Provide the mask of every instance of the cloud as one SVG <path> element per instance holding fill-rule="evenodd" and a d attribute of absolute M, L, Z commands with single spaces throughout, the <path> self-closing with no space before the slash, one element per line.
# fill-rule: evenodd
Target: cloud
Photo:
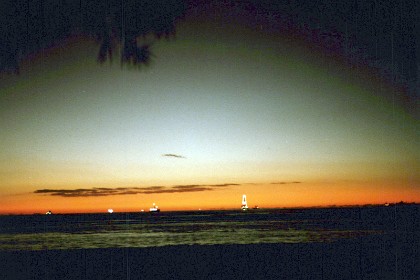
<path fill-rule="evenodd" d="M 43 189 L 34 191 L 34 193 L 41 194 L 48 194 L 53 196 L 72 197 L 81 197 L 100 196 L 119 195 L 124 194 L 128 194 L 126 193 L 130 191 L 126 189 L 122 189 L 114 188 L 116 189 L 108 188 L 93 188 L 89 189 Z"/>
<path fill-rule="evenodd" d="M 155 194 L 168 193 L 179 193 L 196 192 L 211 191 L 223 188 L 238 186 L 243 185 L 236 183 L 225 183 L 221 184 L 193 184 L 185 185 L 163 186 L 134 187 L 122 187 L 110 188 L 104 187 L 94 188 L 64 189 L 43 189 L 35 190 L 34 193 L 37 194 L 66 197 L 95 197 L 117 195 Z M 278 182 L 272 182 L 271 184 L 279 185 L 290 184 L 300 184 L 300 181 L 280 181 Z"/>
<path fill-rule="evenodd" d="M 183 156 L 182 155 L 172 154 L 171 154 L 164 154 L 161 156 L 167 157 L 182 158 L 187 158 Z"/>
<path fill-rule="evenodd" d="M 215 188 L 225 187 L 234 186 L 238 186 L 241 184 L 230 183 L 227 183 L 223 184 L 212 184 L 194 185 L 180 185 L 172 186 L 172 189 L 181 190 L 194 190 L 201 189 L 205 188 L 207 190 L 211 190 Z"/>
<path fill-rule="evenodd" d="M 234 186 L 238 186 L 242 184 L 230 183 L 226 183 L 224 184 L 217 184 L 209 185 L 207 186 L 214 187 L 221 187 Z"/>
<path fill-rule="evenodd" d="M 194 188 L 204 186 L 202 185 L 178 185 L 171 187 L 174 189 L 192 189 Z"/>
<path fill-rule="evenodd" d="M 34 193 L 54 196 L 69 197 L 83 197 L 119 195 L 151 194 L 168 193 L 181 193 L 192 192 L 211 191 L 222 187 L 237 186 L 241 184 L 228 183 L 223 184 L 205 185 L 194 184 L 196 185 L 188 185 L 162 186 L 134 187 L 102 188 L 78 189 L 41 189 L 34 191 Z"/>
<path fill-rule="evenodd" d="M 204 187 L 192 187 L 188 188 L 187 187 L 183 188 L 176 188 L 178 189 L 172 188 L 165 189 L 159 190 L 151 191 L 147 191 L 143 192 L 146 194 L 150 194 L 169 193 L 177 193 L 194 192 L 209 191 L 213 190 L 212 188 Z"/>

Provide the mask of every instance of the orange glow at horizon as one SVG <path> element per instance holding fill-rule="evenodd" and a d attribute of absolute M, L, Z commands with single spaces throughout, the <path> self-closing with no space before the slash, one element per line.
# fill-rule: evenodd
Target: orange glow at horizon
<path fill-rule="evenodd" d="M 201 192 L 175 193 L 158 194 L 116 195 L 92 197 L 64 197 L 47 195 L 31 194 L 14 195 L 12 199 L 6 199 L 0 207 L 0 214 L 29 214 L 38 213 L 42 214 L 49 210 L 55 213 L 84 213 L 101 212 L 106 213 L 108 208 L 112 208 L 116 212 L 139 212 L 143 210 L 147 212 L 154 201 L 163 211 L 198 210 L 209 210 L 240 209 L 242 194 L 247 194 L 247 198 L 249 207 L 259 206 L 261 208 L 304 207 L 356 205 L 394 203 L 401 201 L 420 203 L 420 191 L 413 188 L 399 188 L 381 183 L 381 186 L 370 184 L 342 184 L 338 185 L 322 183 L 300 183 L 277 185 L 269 184 L 253 185 L 243 185 Z"/>

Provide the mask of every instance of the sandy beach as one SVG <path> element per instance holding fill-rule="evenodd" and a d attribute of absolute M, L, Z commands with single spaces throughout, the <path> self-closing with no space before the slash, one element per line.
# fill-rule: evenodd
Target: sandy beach
<path fill-rule="evenodd" d="M 419 270 L 416 265 L 419 256 L 418 241 L 414 233 L 404 236 L 373 236 L 327 243 L 273 244 L 192 246 L 173 246 L 142 248 L 124 248 L 32 251 L 0 251 L 0 279 L 418 279 Z"/>

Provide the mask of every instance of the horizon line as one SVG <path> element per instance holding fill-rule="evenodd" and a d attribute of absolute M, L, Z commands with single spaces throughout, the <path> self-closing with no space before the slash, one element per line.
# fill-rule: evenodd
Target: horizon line
<path fill-rule="evenodd" d="M 339 208 L 369 207 L 385 207 L 401 205 L 420 205 L 420 202 L 412 202 L 401 201 L 397 202 L 390 202 L 370 204 L 361 204 L 325 205 L 301 206 L 295 206 L 273 207 L 262 207 L 255 209 L 249 208 L 248 212 L 255 212 L 265 210 L 271 210 L 294 209 L 311 209 L 316 208 L 316 209 Z M 127 213 L 146 214 L 150 211 L 143 211 L 139 210 L 135 211 L 130 210 L 128 211 L 114 211 L 113 213 L 109 213 L 105 210 L 101 212 L 96 211 L 90 212 L 59 212 L 55 213 L 52 211 L 52 215 L 69 215 L 92 214 L 106 214 L 110 215 L 117 214 L 129 214 Z M 166 211 L 161 209 L 161 212 L 167 212 L 165 213 L 176 212 L 194 212 L 227 211 L 232 211 L 245 212 L 240 208 L 211 208 L 207 209 L 188 209 L 166 210 Z M 36 213 L 0 213 L 0 216 L 8 216 L 31 215 L 39 215 L 43 216 L 45 213 L 34 212 Z"/>

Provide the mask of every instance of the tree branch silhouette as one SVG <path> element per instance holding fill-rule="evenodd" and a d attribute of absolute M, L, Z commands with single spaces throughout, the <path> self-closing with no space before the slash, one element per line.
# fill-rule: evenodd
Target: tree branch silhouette
<path fill-rule="evenodd" d="M 94 38 L 99 44 L 97 59 L 100 64 L 112 59 L 115 53 L 119 52 L 122 65 L 130 65 L 139 66 L 148 64 L 152 56 L 151 43 L 141 42 L 145 37 L 151 35 L 156 39 L 167 38 L 174 36 L 176 23 L 183 18 L 187 5 L 181 0 L 81 0 L 77 1 L 55 0 L 7 0 L 0 3 L 0 71 L 12 71 L 19 74 L 20 61 L 30 54 L 34 53 L 53 46 L 63 40 L 72 36 L 88 36 Z"/>

